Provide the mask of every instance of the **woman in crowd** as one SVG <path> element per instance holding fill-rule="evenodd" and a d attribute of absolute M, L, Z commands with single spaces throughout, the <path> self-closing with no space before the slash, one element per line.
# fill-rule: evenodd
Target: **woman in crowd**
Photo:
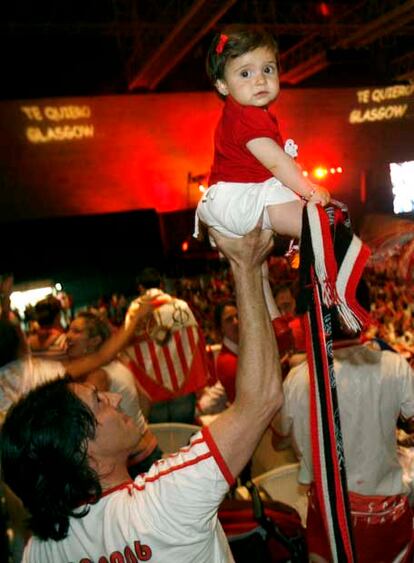
<path fill-rule="evenodd" d="M 121 407 L 124 412 L 133 418 L 138 427 L 142 436 L 135 452 L 129 461 L 129 471 L 133 479 L 137 474 L 146 472 L 154 462 L 162 457 L 162 452 L 158 446 L 156 437 L 148 428 L 140 403 L 143 402 L 147 414 L 150 405 L 146 394 L 138 385 L 132 372 L 122 360 L 120 355 L 109 363 L 85 376 L 87 381 L 94 384 L 99 391 L 108 391 L 114 393 L 118 393 L 122 396 Z M 71 323 L 67 335 L 67 352 L 69 360 L 86 357 L 97 352 L 100 348 L 111 336 L 111 328 L 108 322 L 94 312 L 80 312 Z"/>

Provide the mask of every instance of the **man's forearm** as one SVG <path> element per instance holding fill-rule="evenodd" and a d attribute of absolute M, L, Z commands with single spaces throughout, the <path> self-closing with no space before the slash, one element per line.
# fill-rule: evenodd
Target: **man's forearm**
<path fill-rule="evenodd" d="M 233 404 L 210 425 L 211 434 L 220 452 L 232 475 L 237 476 L 251 457 L 259 441 L 262 434 L 274 415 L 280 408 L 283 402 L 280 367 L 278 361 L 276 344 L 268 313 L 265 305 L 262 284 L 261 265 L 272 247 L 272 235 L 270 231 L 264 231 L 258 226 L 241 239 L 226 238 L 215 231 L 211 230 L 218 245 L 229 260 L 233 271 L 236 288 L 239 322 L 239 351 L 236 382 L 236 396 Z"/>
<path fill-rule="evenodd" d="M 67 373 L 75 377 L 83 375 L 97 369 L 113 360 L 119 352 L 127 346 L 135 331 L 138 323 L 147 313 L 147 308 L 143 313 L 139 310 L 129 317 L 129 321 L 123 325 L 105 341 L 98 351 L 83 357 L 64 362 Z"/>
<path fill-rule="evenodd" d="M 260 268 L 247 270 L 237 265 L 233 265 L 233 271 L 236 284 L 236 292 L 239 315 L 239 346 L 240 351 L 236 383 L 236 400 L 242 404 L 248 403 L 248 409 L 257 411 L 257 416 L 270 419 L 282 404 L 283 400 L 280 362 L 273 330 L 263 296 L 262 281 Z"/>

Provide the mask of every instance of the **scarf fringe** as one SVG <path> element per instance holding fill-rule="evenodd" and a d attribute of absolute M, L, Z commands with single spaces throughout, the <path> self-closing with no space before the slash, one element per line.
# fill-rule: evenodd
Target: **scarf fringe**
<path fill-rule="evenodd" d="M 358 254 L 363 246 L 359 238 L 352 234 L 350 243 L 338 274 L 333 239 L 331 228 L 336 229 L 334 224 L 332 228 L 329 223 L 329 215 L 321 206 L 314 204 L 308 204 L 306 210 L 308 217 L 311 243 L 314 259 L 314 270 L 320 287 L 322 303 L 328 308 L 335 307 L 345 327 L 352 332 L 357 332 L 366 324 L 367 317 L 362 313 L 359 305 L 351 306 L 345 297 L 352 273 L 352 268 L 358 258 Z M 337 201 L 331 216 L 334 223 L 341 217 L 349 229 L 350 224 L 346 206 Z"/>

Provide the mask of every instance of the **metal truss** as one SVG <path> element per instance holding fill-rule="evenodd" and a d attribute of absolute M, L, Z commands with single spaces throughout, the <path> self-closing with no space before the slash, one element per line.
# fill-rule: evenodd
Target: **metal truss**
<path fill-rule="evenodd" d="M 236 0 L 196 0 L 185 15 L 174 25 L 170 32 L 158 46 L 145 63 L 138 71 L 129 83 L 129 90 L 140 88 L 154 90 L 163 77 L 180 62 L 183 58 L 193 47 L 214 25 L 230 7 L 234 4 Z"/>
<path fill-rule="evenodd" d="M 281 60 L 283 70 L 283 81 L 292 84 L 298 84 L 329 65 L 328 50 L 342 48 L 357 48 L 369 45 L 399 30 L 402 34 L 406 28 L 408 33 L 412 33 L 412 28 L 408 29 L 408 25 L 414 18 L 414 0 L 405 1 L 396 6 L 396 2 L 390 2 L 374 0 L 359 3 L 343 14 L 338 22 L 334 21 L 327 25 L 325 37 L 316 32 L 296 44 L 293 48 L 282 54 Z M 344 36 L 342 26 L 346 21 L 349 25 L 348 33 Z M 330 41 L 325 41 L 327 36 Z M 391 3 L 394 7 L 390 8 Z"/>
<path fill-rule="evenodd" d="M 0 24 L 0 34 L 5 37 L 32 39 L 57 36 L 74 38 L 105 39 L 117 50 L 125 83 L 130 91 L 141 90 L 153 91 L 174 68 L 184 61 L 190 50 L 200 43 L 208 32 L 230 23 L 247 23 L 268 28 L 279 38 L 283 81 L 290 84 L 298 84 L 329 66 L 329 51 L 374 47 L 380 42 L 396 36 L 406 39 L 414 33 L 414 0 L 326 0 L 327 14 L 320 11 L 322 3 L 308 0 L 73 0 L 69 3 L 51 1 L 34 5 L 28 0 L 17 0 L 4 6 L 5 19 Z M 409 80 L 414 66 L 412 49 L 408 49 L 409 41 L 403 41 L 395 51 L 395 80 Z M 27 14 L 21 16 L 23 3 Z"/>

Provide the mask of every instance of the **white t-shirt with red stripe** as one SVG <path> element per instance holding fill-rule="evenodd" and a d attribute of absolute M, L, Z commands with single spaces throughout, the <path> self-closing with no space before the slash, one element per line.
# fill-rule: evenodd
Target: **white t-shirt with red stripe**
<path fill-rule="evenodd" d="M 143 560 L 158 563 L 230 563 L 233 559 L 225 535 L 217 518 L 217 510 L 233 479 L 231 474 L 208 430 L 206 427 L 192 438 L 190 445 L 165 459 L 157 461 L 147 474 L 138 476 L 135 480 L 106 491 L 97 504 L 90 506 L 90 512 L 81 519 L 71 518 L 68 538 L 57 542 L 52 540 L 42 541 L 37 538 L 32 538 L 25 549 L 23 563 L 138 563 Z"/>

